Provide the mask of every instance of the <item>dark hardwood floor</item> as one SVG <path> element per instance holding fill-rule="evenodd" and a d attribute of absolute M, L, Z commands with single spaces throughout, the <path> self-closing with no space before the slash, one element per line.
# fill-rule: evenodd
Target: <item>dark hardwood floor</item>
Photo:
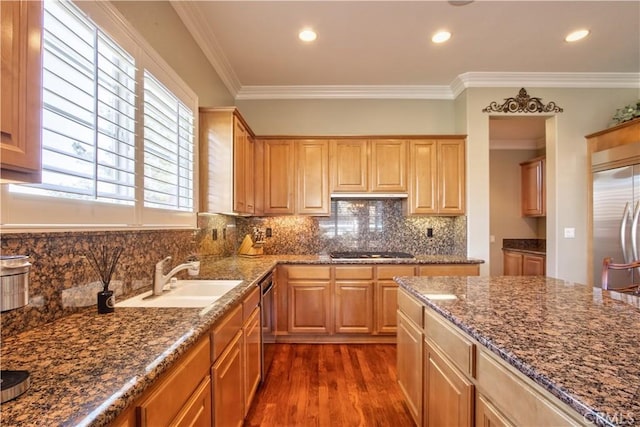
<path fill-rule="evenodd" d="M 360 426 L 401 427 L 414 425 L 397 384 L 396 375 L 396 347 L 392 344 L 279 344 L 272 365 L 265 382 L 259 390 L 243 426 L 279 426 Z"/>

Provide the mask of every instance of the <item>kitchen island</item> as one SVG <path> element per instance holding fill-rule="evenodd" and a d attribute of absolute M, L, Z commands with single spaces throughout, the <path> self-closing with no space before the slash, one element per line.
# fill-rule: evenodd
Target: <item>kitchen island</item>
<path fill-rule="evenodd" d="M 243 279 L 242 283 L 219 299 L 205 312 L 198 308 L 116 308 L 114 313 L 98 315 L 94 306 L 45 325 L 12 336 L 2 341 L 1 356 L 3 369 L 29 370 L 32 383 L 26 393 L 1 405 L 0 414 L 3 426 L 30 426 L 34 425 L 61 426 L 98 426 L 109 425 L 162 377 L 209 332 L 211 328 L 238 306 L 264 276 L 280 264 L 330 265 L 372 263 L 361 261 L 333 261 L 327 256 L 305 255 L 279 255 L 254 258 L 233 257 L 202 259 L 199 279 Z M 444 264 L 477 264 L 483 261 L 454 256 L 419 256 L 412 260 L 385 260 L 385 263 L 396 263 L 421 265 Z"/>
<path fill-rule="evenodd" d="M 484 406 L 484 397 L 493 393 L 489 386 L 498 378 L 486 378 L 484 367 L 503 365 L 510 369 L 491 369 L 495 372 L 513 371 L 516 376 L 521 374 L 526 381 L 511 381 L 510 385 L 525 384 L 527 393 L 534 389 L 541 402 L 550 402 L 577 425 L 638 425 L 640 421 L 640 307 L 640 298 L 569 282 L 540 276 L 530 277 L 501 276 L 497 277 L 429 277 L 395 278 L 402 291 L 424 308 L 425 347 L 433 346 L 437 355 L 443 354 L 437 342 L 443 335 L 437 331 L 430 337 L 428 331 L 434 323 L 443 325 L 452 335 L 444 346 L 467 346 L 473 350 L 466 357 L 474 365 L 465 373 L 466 365 L 452 370 L 463 378 L 471 391 L 471 399 L 476 401 L 476 408 Z M 520 403 L 514 394 L 504 400 L 488 398 L 488 402 L 496 407 L 498 414 L 515 413 L 520 425 L 532 415 L 514 412 Z M 481 414 L 475 412 L 476 422 Z"/>

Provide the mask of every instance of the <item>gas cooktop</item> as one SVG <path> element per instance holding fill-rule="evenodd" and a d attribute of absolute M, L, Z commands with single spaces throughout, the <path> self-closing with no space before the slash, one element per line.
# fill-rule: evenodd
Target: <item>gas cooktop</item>
<path fill-rule="evenodd" d="M 351 251 L 347 252 L 331 252 L 329 256 L 333 259 L 366 259 L 364 260 L 373 259 L 412 259 L 415 257 L 411 254 L 403 252 L 372 251 Z"/>

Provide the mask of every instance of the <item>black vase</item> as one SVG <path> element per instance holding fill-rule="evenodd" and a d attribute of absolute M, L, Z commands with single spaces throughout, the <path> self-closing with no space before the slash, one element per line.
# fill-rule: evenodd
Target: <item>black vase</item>
<path fill-rule="evenodd" d="M 98 313 L 102 314 L 114 312 L 115 300 L 113 293 L 110 289 L 106 291 L 102 291 L 97 293 L 97 303 Z"/>

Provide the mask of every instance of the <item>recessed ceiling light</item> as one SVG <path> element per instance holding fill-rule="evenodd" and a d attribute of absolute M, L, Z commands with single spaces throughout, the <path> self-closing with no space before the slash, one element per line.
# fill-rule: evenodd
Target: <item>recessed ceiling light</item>
<path fill-rule="evenodd" d="M 447 31 L 440 31 L 435 34 L 434 34 L 432 38 L 432 42 L 437 43 L 441 43 L 445 42 L 451 38 L 451 33 Z"/>
<path fill-rule="evenodd" d="M 311 42 L 317 39 L 317 35 L 313 30 L 309 29 L 303 29 L 299 34 L 299 39 L 305 42 Z"/>
<path fill-rule="evenodd" d="M 574 42 L 582 39 L 589 35 L 590 31 L 586 29 L 579 29 L 581 30 L 574 31 L 569 34 L 565 37 L 565 41 L 570 42 Z"/>

